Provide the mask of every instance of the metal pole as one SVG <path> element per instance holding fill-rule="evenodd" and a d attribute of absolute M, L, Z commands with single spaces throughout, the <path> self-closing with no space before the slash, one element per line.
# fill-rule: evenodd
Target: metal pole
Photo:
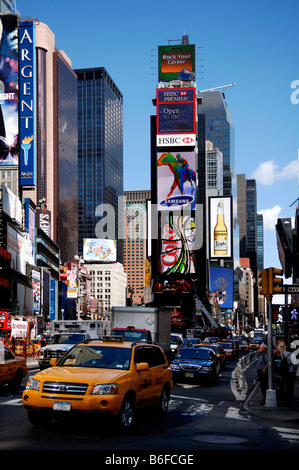
<path fill-rule="evenodd" d="M 268 388 L 266 392 L 265 406 L 273 407 L 277 407 L 277 401 L 276 392 L 273 388 L 274 384 L 273 375 L 273 345 L 272 322 L 273 324 L 272 317 L 272 308 L 271 297 L 267 298 L 268 312 Z"/>

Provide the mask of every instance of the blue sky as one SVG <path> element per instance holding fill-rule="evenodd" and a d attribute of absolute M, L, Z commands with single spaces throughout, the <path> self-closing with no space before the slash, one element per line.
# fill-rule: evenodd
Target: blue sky
<path fill-rule="evenodd" d="M 199 0 L 189 0 L 184 7 L 181 1 L 154 0 L 147 2 L 132 0 L 89 0 L 83 10 L 84 2 L 73 0 L 54 0 L 50 2 L 38 0 L 17 0 L 17 9 L 23 17 L 33 17 L 48 25 L 55 35 L 56 47 L 63 50 L 71 60 L 73 68 L 104 66 L 124 95 L 124 190 L 150 189 L 150 115 L 156 111 L 152 104 L 157 82 L 157 54 L 159 45 L 167 45 L 169 40 L 180 40 L 183 34 L 188 34 L 190 43 L 196 45 L 197 89 L 201 90 L 235 82 L 236 86 L 227 89 L 225 94 L 235 129 L 235 168 L 237 173 L 245 174 L 247 178 L 255 178 L 257 182 L 258 210 L 264 213 L 265 227 L 265 267 L 280 267 L 276 246 L 275 225 L 277 217 L 294 217 L 298 196 L 298 142 L 299 91 L 299 59 L 298 55 L 299 33 L 298 23 L 299 5 L 296 0 L 272 1 L 251 0 L 250 4 L 234 0 L 206 2 Z"/>

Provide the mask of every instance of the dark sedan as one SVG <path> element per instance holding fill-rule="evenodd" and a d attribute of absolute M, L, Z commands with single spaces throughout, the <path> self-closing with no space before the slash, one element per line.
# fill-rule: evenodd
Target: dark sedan
<path fill-rule="evenodd" d="M 218 382 L 220 369 L 220 362 L 215 353 L 211 349 L 191 348 L 182 348 L 177 356 L 171 365 L 173 382 L 180 382 L 199 381 L 202 379 L 208 379 L 211 383 L 215 384 Z"/>

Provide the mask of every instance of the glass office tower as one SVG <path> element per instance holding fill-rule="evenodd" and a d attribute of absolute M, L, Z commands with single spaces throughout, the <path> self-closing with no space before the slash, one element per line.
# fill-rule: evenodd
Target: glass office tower
<path fill-rule="evenodd" d="M 213 143 L 223 154 L 223 195 L 232 195 L 237 188 L 232 187 L 236 184 L 234 172 L 234 127 L 223 92 L 213 91 L 215 92 L 204 92 L 200 93 L 201 102 L 198 107 L 198 114 L 205 114 L 205 139 Z"/>
<path fill-rule="evenodd" d="M 78 247 L 79 253 L 83 254 L 83 238 L 100 238 L 96 228 L 101 218 L 105 216 L 110 232 L 106 238 L 111 238 L 111 229 L 115 228 L 115 238 L 117 242 L 117 261 L 122 262 L 122 240 L 119 240 L 118 225 L 120 215 L 118 210 L 119 196 L 123 196 L 123 96 L 104 67 L 75 70 L 78 78 Z M 110 204 L 114 209 L 114 213 L 102 214 L 100 208 L 104 204 Z"/>

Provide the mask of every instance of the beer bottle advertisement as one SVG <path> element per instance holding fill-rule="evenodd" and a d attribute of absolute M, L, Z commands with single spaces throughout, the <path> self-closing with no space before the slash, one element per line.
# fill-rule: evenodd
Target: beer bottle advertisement
<path fill-rule="evenodd" d="M 231 197 L 210 197 L 210 245 L 211 257 L 220 258 L 226 257 L 231 257 Z"/>

